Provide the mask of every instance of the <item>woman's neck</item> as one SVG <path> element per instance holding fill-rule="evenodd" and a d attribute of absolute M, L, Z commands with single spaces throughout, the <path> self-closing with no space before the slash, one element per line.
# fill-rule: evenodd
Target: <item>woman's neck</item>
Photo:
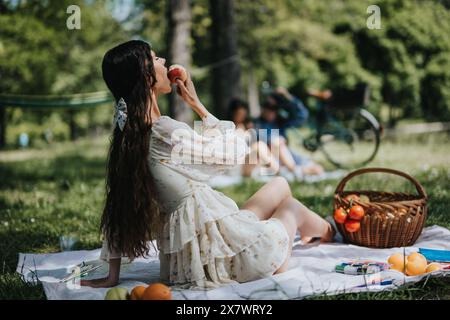
<path fill-rule="evenodd" d="M 154 93 L 153 92 L 151 97 L 152 99 L 151 116 L 150 114 L 152 122 L 154 122 L 160 118 L 161 114 L 161 113 L 158 106 L 157 98 L 157 94 Z"/>

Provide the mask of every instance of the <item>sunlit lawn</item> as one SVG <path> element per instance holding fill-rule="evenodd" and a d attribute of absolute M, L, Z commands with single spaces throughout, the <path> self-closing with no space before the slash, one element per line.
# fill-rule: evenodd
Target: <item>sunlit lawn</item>
<path fill-rule="evenodd" d="M 92 249 L 100 246 L 100 236 L 98 229 L 104 194 L 105 161 L 108 137 L 103 137 L 52 145 L 42 149 L 36 149 L 0 152 L 0 299 L 46 299 L 41 286 L 32 286 L 25 284 L 15 272 L 19 252 L 59 252 L 59 236 L 71 234 L 78 238 L 77 248 Z M 450 194 L 449 189 L 450 175 L 448 134 L 434 134 L 403 138 L 396 141 L 383 141 L 379 153 L 370 166 L 382 166 L 406 171 L 416 177 L 424 186 L 430 196 L 428 225 L 438 224 L 450 228 Z M 433 279 L 410 288 L 386 293 L 358 294 L 335 296 L 329 298 L 359 299 L 450 299 L 450 280 L 446 279 Z M 314 184 L 292 183 L 293 192 L 296 197 L 323 216 L 330 214 L 332 206 L 332 196 L 338 181 L 327 181 Z M 366 176 L 351 183 L 350 188 L 360 188 L 386 190 L 399 189 L 403 187 L 402 179 L 385 175 L 380 176 Z M 252 181 L 246 181 L 240 185 L 221 190 L 232 197 L 240 205 L 262 185 Z M 312 156 L 331 169 L 319 153 Z M 410 190 L 415 190 L 406 183 Z"/>

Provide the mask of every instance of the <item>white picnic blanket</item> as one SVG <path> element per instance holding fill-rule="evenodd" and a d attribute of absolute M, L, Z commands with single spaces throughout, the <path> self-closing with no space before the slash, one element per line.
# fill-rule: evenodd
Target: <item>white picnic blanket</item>
<path fill-rule="evenodd" d="M 368 259 L 380 261 L 385 261 L 392 253 L 403 252 L 403 248 L 379 249 L 373 249 L 340 243 L 326 244 L 296 245 L 293 250 L 288 271 L 268 278 L 241 284 L 233 284 L 208 291 L 194 290 L 174 290 L 173 299 L 297 299 L 312 295 L 325 294 L 329 295 L 347 292 L 376 291 L 389 290 L 421 280 L 425 276 L 408 277 L 397 271 L 384 271 L 379 274 L 383 280 L 390 279 L 395 280 L 392 285 L 379 286 L 367 285 L 374 277 L 338 274 L 333 271 L 336 264 L 349 259 Z M 47 298 L 60 300 L 73 299 L 104 299 L 107 289 L 97 289 L 75 286 L 70 283 L 62 283 L 58 281 L 68 275 L 72 267 L 84 261 L 98 261 L 100 249 L 88 251 L 71 251 L 49 254 L 20 254 L 17 269 L 27 282 L 35 282 L 37 277 L 42 282 Z M 120 285 L 130 290 L 135 286 L 159 281 L 159 262 L 155 252 L 151 257 L 136 259 L 132 264 L 126 263 L 122 265 Z M 416 251 L 420 248 L 450 249 L 450 230 L 437 226 L 433 226 L 424 229 L 422 234 L 414 246 L 405 248 L 407 254 Z M 95 271 L 89 278 L 95 278 L 107 275 L 106 263 L 101 268 Z M 449 273 L 438 271 L 426 276 L 442 276 Z"/>

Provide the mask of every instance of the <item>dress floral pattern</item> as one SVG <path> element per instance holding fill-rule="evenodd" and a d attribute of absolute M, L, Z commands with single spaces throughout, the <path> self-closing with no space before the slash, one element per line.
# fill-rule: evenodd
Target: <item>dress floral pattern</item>
<path fill-rule="evenodd" d="M 236 132 L 234 123 L 229 121 L 221 121 L 209 113 L 203 120 L 197 131 L 185 123 L 177 121 L 167 116 L 162 116 L 153 124 L 150 145 L 149 165 L 157 187 L 162 206 L 165 212 L 161 235 L 157 242 L 161 264 L 161 278 L 169 283 L 185 287 L 206 288 L 213 288 L 230 283 L 251 281 L 272 275 L 284 262 L 288 254 L 289 236 L 284 226 L 279 219 L 273 218 L 261 222 L 252 211 L 237 208 L 237 204 L 223 193 L 213 189 L 206 183 L 212 176 L 219 174 L 240 163 L 250 151 L 248 145 Z M 100 257 L 104 260 L 120 257 L 120 254 L 109 251 L 105 240 Z M 189 163 L 174 156 L 176 152 L 183 153 L 200 161 Z M 217 152 L 204 152 L 212 149 Z"/>

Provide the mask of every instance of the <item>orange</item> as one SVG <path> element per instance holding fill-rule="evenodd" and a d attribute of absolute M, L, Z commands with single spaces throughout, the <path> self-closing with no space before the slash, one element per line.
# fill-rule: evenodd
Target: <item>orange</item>
<path fill-rule="evenodd" d="M 133 300 L 141 300 L 142 297 L 144 292 L 146 289 L 146 287 L 141 285 L 133 288 L 130 295 L 130 299 Z"/>
<path fill-rule="evenodd" d="M 399 253 L 394 253 L 396 254 L 391 255 L 388 260 L 388 263 L 391 264 L 391 269 L 398 270 L 396 271 L 404 272 L 405 268 L 405 264 L 407 263 L 407 259 L 406 258 L 403 254 Z"/>
<path fill-rule="evenodd" d="M 443 269 L 442 268 L 442 266 L 440 264 L 436 263 L 431 263 L 427 266 L 426 270 L 426 274 L 427 273 L 435 271 Z"/>
<path fill-rule="evenodd" d="M 427 267 L 427 263 L 420 259 L 421 258 L 413 260 L 408 260 L 408 262 L 406 266 L 406 274 L 409 276 L 416 276 L 425 273 Z"/>
<path fill-rule="evenodd" d="M 408 261 L 408 262 L 416 260 L 422 260 L 420 261 L 426 264 L 427 264 L 427 261 L 425 257 L 421 254 L 417 252 L 413 252 L 415 253 L 410 254 L 407 259 Z"/>
<path fill-rule="evenodd" d="M 144 300 L 171 300 L 172 296 L 171 289 L 167 286 L 161 283 L 153 283 L 148 286 L 143 293 L 141 299 Z"/>

